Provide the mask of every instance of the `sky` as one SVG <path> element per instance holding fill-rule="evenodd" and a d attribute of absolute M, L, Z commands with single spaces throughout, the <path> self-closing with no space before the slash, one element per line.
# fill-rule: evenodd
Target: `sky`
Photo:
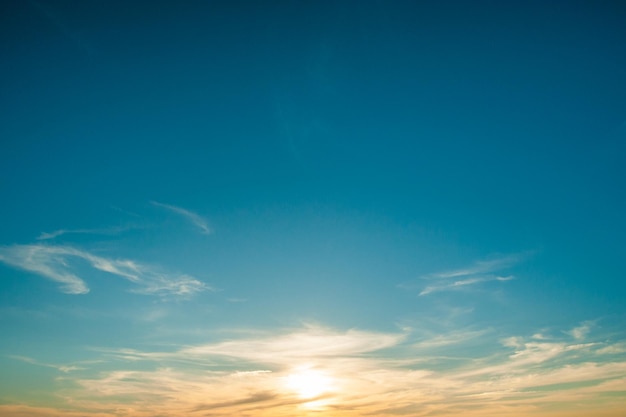
<path fill-rule="evenodd" d="M 0 370 L 0 415 L 15 417 L 375 416 L 624 417 L 626 404 L 626 7 L 621 1 L 224 1 L 12 0 L 0 4 Z"/>

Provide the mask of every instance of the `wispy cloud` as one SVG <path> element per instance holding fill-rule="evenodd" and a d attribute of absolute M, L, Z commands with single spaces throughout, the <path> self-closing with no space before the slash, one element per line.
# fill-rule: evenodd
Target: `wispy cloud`
<path fill-rule="evenodd" d="M 204 234 L 208 234 L 212 233 L 212 231 L 208 224 L 207 220 L 198 214 L 183 208 L 154 201 L 150 202 L 155 206 L 160 207 L 182 216 L 188 221 L 192 223 L 196 227 Z"/>
<path fill-rule="evenodd" d="M 0 261 L 11 266 L 31 272 L 52 280 L 61 284 L 61 290 L 66 293 L 71 294 L 84 294 L 89 292 L 87 285 L 82 279 L 68 269 L 65 259 L 72 254 L 73 250 L 61 247 L 46 246 L 38 245 L 15 245 L 11 246 L 0 247 Z"/>
<path fill-rule="evenodd" d="M 626 359 L 612 356 L 606 361 L 609 346 L 601 342 L 574 343 L 561 332 L 562 338 L 540 342 L 531 335 L 503 337 L 501 344 L 493 344 L 494 330 L 456 331 L 416 342 L 411 334 L 370 332 L 361 330 L 338 331 L 320 326 L 309 326 L 299 329 L 262 333 L 233 332 L 230 339 L 190 346 L 183 346 L 164 352 L 123 349 L 101 351 L 109 360 L 102 372 L 91 376 L 71 373 L 63 376 L 74 388 L 64 394 L 71 395 L 73 406 L 89 411 L 84 414 L 90 416 L 110 410 L 134 410 L 131 415 L 140 417 L 156 415 L 225 415 L 286 416 L 305 414 L 312 411 L 345 417 L 369 415 L 384 416 L 403 414 L 414 416 L 440 415 L 507 416 L 545 415 L 542 410 L 553 410 L 574 400 L 582 406 L 601 404 L 609 409 L 619 406 L 622 397 L 611 394 L 625 393 Z M 481 341 L 483 345 L 481 356 L 431 360 L 424 355 L 425 349 L 452 345 L 467 346 Z M 305 379 L 313 374 L 309 384 L 323 381 L 313 396 L 303 395 L 291 382 L 295 379 Z"/>
<path fill-rule="evenodd" d="M 42 232 L 37 238 L 37 240 L 48 240 L 56 238 L 63 235 L 72 234 L 85 234 L 108 235 L 113 235 L 132 229 L 128 226 L 119 226 L 121 227 L 116 227 L 97 229 L 61 229 L 51 232 Z"/>
<path fill-rule="evenodd" d="M 512 276 L 494 276 L 490 275 L 488 276 L 484 276 L 452 281 L 451 282 L 439 283 L 427 286 L 419 293 L 420 296 L 425 295 L 436 292 L 454 290 L 480 283 L 491 281 L 508 281 L 515 278 Z"/>
<path fill-rule="evenodd" d="M 609 355 L 626 353 L 626 342 L 620 342 L 622 343 L 617 343 L 608 345 L 602 348 L 597 350 L 596 353 L 602 355 Z"/>
<path fill-rule="evenodd" d="M 518 263 L 525 256 L 521 255 L 513 255 L 484 261 L 478 261 L 468 267 L 464 268 L 434 273 L 421 276 L 420 281 L 426 281 L 431 283 L 422 288 L 419 295 L 422 296 L 437 292 L 459 290 L 465 289 L 476 285 L 482 283 L 493 281 L 500 282 L 509 281 L 515 278 L 513 275 L 501 273 Z M 398 285 L 400 288 L 409 289 L 416 287 L 416 283 L 405 283 Z"/>
<path fill-rule="evenodd" d="M 477 261 L 469 267 L 426 275 L 425 278 L 443 278 L 441 279 L 456 278 L 477 275 L 481 275 L 505 269 L 518 263 L 522 259 L 523 255 L 509 255 L 509 256 L 494 258 L 495 259 Z"/>
<path fill-rule="evenodd" d="M 266 403 L 271 400 L 275 400 L 277 398 L 277 394 L 272 392 L 262 392 L 253 393 L 247 396 L 242 398 L 229 401 L 214 402 L 205 404 L 201 404 L 195 407 L 193 411 L 213 410 L 226 408 L 230 408 L 238 406 L 255 404 L 260 403 Z"/>
<path fill-rule="evenodd" d="M 113 415 L 107 411 L 97 412 L 91 412 L 85 413 L 84 411 L 76 410 L 58 409 L 60 408 L 30 406 L 25 404 L 5 404 L 0 406 L 0 415 L 15 417 L 88 417 L 112 417 Z"/>
<path fill-rule="evenodd" d="M 86 369 L 83 365 L 91 363 L 99 362 L 101 361 L 85 361 L 69 365 L 70 364 L 53 364 L 40 362 L 32 358 L 24 356 L 16 355 L 10 355 L 7 357 L 17 360 L 28 363 L 33 365 L 45 367 L 52 368 L 64 373 L 68 373 L 73 371 L 84 370 Z"/>
<path fill-rule="evenodd" d="M 585 339 L 588 334 L 591 330 L 593 323 L 594 322 L 588 321 L 582 323 L 578 326 L 574 328 L 567 332 L 569 334 L 575 339 L 577 340 L 581 340 Z"/>
<path fill-rule="evenodd" d="M 416 348 L 421 349 L 438 348 L 443 346 L 456 345 L 462 344 L 467 341 L 481 337 L 489 333 L 489 329 L 483 330 L 475 330 L 457 331 L 441 334 L 431 335 L 425 338 L 414 345 Z"/>
<path fill-rule="evenodd" d="M 385 333 L 354 330 L 339 332 L 320 326 L 308 326 L 301 329 L 277 333 L 244 332 L 234 339 L 193 346 L 185 346 L 171 352 L 144 352 L 128 349 L 107 351 L 108 356 L 131 362 L 146 361 L 158 364 L 156 371 L 108 371 L 93 379 L 78 378 L 73 380 L 86 391 L 81 394 L 88 398 L 132 395 L 136 402 L 134 407 L 146 410 L 146 416 L 157 411 L 172 410 L 172 414 L 203 412 L 209 411 L 219 416 L 250 414 L 264 416 L 270 415 L 281 416 L 293 415 L 308 409 L 330 408 L 335 404 L 339 405 L 336 389 L 345 389 L 347 395 L 355 387 L 353 377 L 375 378 L 377 360 L 369 355 L 398 345 L 406 335 L 401 333 Z M 302 372 L 324 376 L 324 387 L 319 387 L 313 395 L 303 394 L 293 382 Z M 159 398 L 159 404 L 154 407 L 155 398 Z M 362 377 L 354 373 L 364 372 Z"/>
<path fill-rule="evenodd" d="M 208 285 L 188 275 L 162 272 L 157 268 L 149 266 L 127 259 L 112 259 L 95 255 L 86 251 L 67 246 L 35 245 L 15 245 L 0 247 L 0 261 L 13 267 L 31 272 L 61 284 L 61 291 L 70 294 L 84 294 L 90 291 L 85 281 L 75 272 L 76 266 L 71 265 L 71 260 L 83 260 L 92 268 L 112 274 L 132 282 L 135 286 L 132 292 L 147 294 L 184 296 L 211 289 Z"/>
<path fill-rule="evenodd" d="M 379 350 L 396 345 L 403 338 L 403 334 L 389 334 L 351 330 L 345 333 L 338 333 L 316 326 L 310 326 L 304 330 L 267 338 L 233 341 L 187 348 L 182 351 L 183 354 L 192 357 L 200 355 L 214 355 L 227 356 L 256 362 L 285 364 L 291 363 L 295 360 L 310 360 L 322 358 L 349 355 L 356 355 Z"/>

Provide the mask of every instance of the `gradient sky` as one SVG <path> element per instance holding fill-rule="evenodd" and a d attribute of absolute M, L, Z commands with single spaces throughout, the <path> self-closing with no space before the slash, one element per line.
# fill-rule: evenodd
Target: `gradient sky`
<path fill-rule="evenodd" d="M 0 164 L 0 415 L 16 417 L 355 416 L 578 416 L 623 417 L 626 412 L 626 6 L 620 1 L 110 1 L 15 0 L 2 2 L 0 13 L 1 89 Z"/>

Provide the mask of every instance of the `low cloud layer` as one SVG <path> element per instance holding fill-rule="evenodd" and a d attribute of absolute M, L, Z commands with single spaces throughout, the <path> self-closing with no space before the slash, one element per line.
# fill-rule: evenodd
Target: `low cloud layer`
<path fill-rule="evenodd" d="M 82 409 L 84 416 L 222 416 L 241 415 L 260 416 L 327 415 L 353 417 L 366 415 L 385 416 L 423 416 L 434 415 L 506 416 L 552 415 L 573 401 L 580 405 L 580 410 L 601 404 L 608 416 L 620 408 L 620 400 L 626 393 L 626 363 L 623 359 L 605 360 L 602 353 L 623 345 L 569 337 L 562 331 L 539 341 L 531 336 L 512 336 L 499 338 L 491 331 L 472 330 L 439 335 L 417 342 L 411 333 L 384 333 L 355 330 L 339 331 L 319 326 L 309 326 L 298 329 L 267 333 L 234 331 L 231 336 L 211 343 L 180 347 L 166 351 L 122 349 L 101 350 L 102 367 L 98 370 L 67 372 L 58 378 L 65 386 L 64 395 L 72 400 L 72 409 Z M 481 356 L 444 356 L 446 347 L 460 348 L 478 340 L 483 346 Z M 289 381 L 306 379 L 308 374 L 324 377 L 310 379 L 310 385 L 323 381 L 312 396 L 303 395 Z M 74 412 L 58 410 L 57 416 L 74 416 Z M 18 406 L 3 406 L 0 410 L 7 412 Z"/>

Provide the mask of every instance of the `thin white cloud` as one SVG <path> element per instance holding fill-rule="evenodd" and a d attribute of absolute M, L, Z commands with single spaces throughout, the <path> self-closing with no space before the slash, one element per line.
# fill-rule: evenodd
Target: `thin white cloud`
<path fill-rule="evenodd" d="M 515 278 L 514 276 L 509 274 L 504 275 L 496 273 L 506 271 L 524 258 L 525 254 L 502 257 L 484 261 L 478 261 L 468 267 L 459 269 L 434 273 L 421 276 L 419 280 L 431 282 L 418 293 L 422 296 L 438 292 L 460 290 L 469 288 L 478 284 L 493 281 L 502 282 L 509 281 Z M 418 286 L 414 283 L 405 283 L 397 286 L 406 289 L 412 289 Z"/>
<path fill-rule="evenodd" d="M 380 350 L 397 344 L 405 336 L 401 334 L 388 334 L 351 330 L 345 333 L 338 333 L 316 326 L 311 326 L 301 331 L 265 338 L 224 342 L 215 344 L 185 348 L 182 353 L 189 356 L 210 355 L 228 356 L 262 363 L 280 363 L 291 362 L 297 359 L 313 359 L 317 358 L 360 354 Z"/>
<path fill-rule="evenodd" d="M 180 296 L 187 296 L 206 290 L 214 290 L 200 281 L 188 275 L 180 275 L 173 277 L 161 274 L 154 274 L 150 273 L 150 279 L 144 281 L 143 285 L 137 288 L 132 290 L 132 292 L 143 294 L 155 295 L 162 294 L 168 294 Z"/>
<path fill-rule="evenodd" d="M 596 352 L 597 354 L 604 355 L 619 354 L 626 353 L 626 342 L 622 343 L 618 343 L 609 345 L 599 349 Z"/>
<path fill-rule="evenodd" d="M 420 296 L 429 294 L 434 292 L 443 291 L 454 289 L 465 286 L 474 284 L 482 282 L 486 279 L 483 278 L 474 278 L 470 279 L 455 281 L 444 284 L 432 285 L 425 287 L 419 294 Z"/>
<path fill-rule="evenodd" d="M 132 229 L 128 226 L 119 226 L 121 227 L 116 227 L 97 229 L 61 229 L 51 232 L 42 232 L 37 238 L 37 240 L 48 240 L 57 238 L 57 237 L 69 234 L 85 234 L 108 235 L 113 235 Z"/>
<path fill-rule="evenodd" d="M 436 292 L 443 291 L 448 291 L 452 290 L 461 289 L 468 286 L 480 283 L 491 281 L 501 281 L 499 282 L 508 281 L 515 278 L 512 276 L 500 277 L 502 276 L 482 276 L 480 277 L 476 277 L 460 280 L 442 283 L 438 283 L 434 285 L 430 285 L 424 288 L 419 294 L 420 296 L 425 295 Z"/>
<path fill-rule="evenodd" d="M 418 342 L 413 345 L 415 348 L 422 349 L 438 348 L 443 346 L 456 345 L 481 337 L 489 333 L 489 330 L 469 330 L 465 331 L 458 331 L 442 334 L 432 335 Z"/>
<path fill-rule="evenodd" d="M 73 231 L 65 229 L 60 229 L 49 233 L 45 232 L 42 232 L 37 238 L 37 240 L 44 240 L 53 239 L 59 236 L 70 233 L 88 233 L 87 229 L 78 229 Z"/>
<path fill-rule="evenodd" d="M 112 259 L 94 255 L 88 252 L 67 246 L 35 245 L 13 245 L 0 248 L 0 261 L 16 268 L 31 272 L 61 284 L 61 291 L 70 294 L 84 294 L 90 291 L 85 281 L 74 272 L 75 267 L 71 265 L 71 260 L 83 260 L 94 269 L 106 272 L 123 278 L 135 284 L 133 292 L 145 294 L 186 296 L 205 290 L 212 290 L 209 286 L 188 275 L 178 275 L 162 272 L 157 269 L 131 260 L 119 259 Z"/>
<path fill-rule="evenodd" d="M 578 326 L 572 329 L 568 332 L 567 333 L 571 335 L 574 339 L 579 340 L 584 340 L 589 332 L 590 332 L 593 322 L 588 321 L 582 323 Z"/>
<path fill-rule="evenodd" d="M 67 269 L 65 259 L 68 254 L 65 249 L 50 246 L 32 245 L 16 245 L 10 246 L 0 247 L 0 261 L 16 268 L 28 271 L 52 280 L 61 284 L 61 291 L 70 294 L 84 294 L 89 292 L 89 289 L 84 281 L 76 275 Z"/>
<path fill-rule="evenodd" d="M 207 220 L 198 214 L 183 208 L 154 201 L 150 202 L 155 206 L 160 207 L 182 216 L 188 221 L 192 223 L 196 227 L 204 234 L 211 234 L 212 231 L 208 224 Z"/>
<path fill-rule="evenodd" d="M 88 377 L 84 374 L 70 374 L 65 377 L 75 388 L 70 394 L 74 405 L 90 412 L 84 414 L 89 416 L 112 409 L 127 411 L 134 416 L 143 417 L 154 415 L 208 415 L 222 417 L 231 415 L 288 416 L 316 413 L 352 417 L 367 415 L 388 416 L 400 414 L 416 416 L 439 415 L 500 416 L 548 415 L 543 412 L 558 408 L 575 400 L 598 410 L 618 405 L 621 398 L 609 394 L 623 391 L 626 378 L 626 360 L 601 361 L 604 356 L 595 355 L 596 343 L 567 343 L 572 339 L 544 342 L 530 336 L 509 336 L 500 346 L 482 337 L 493 329 L 442 333 L 415 343 L 407 333 L 384 333 L 355 330 L 341 332 L 318 325 L 277 333 L 257 333 L 233 332 L 230 339 L 212 343 L 181 347 L 168 352 L 141 351 L 129 349 L 102 351 L 110 360 L 101 372 Z M 474 344 L 483 340 L 482 355 L 472 358 L 456 358 L 434 357 L 435 363 L 422 355 L 416 358 L 416 347 Z M 324 382 L 316 396 L 304 399 L 289 382 L 305 370 Z M 138 366 L 137 361 L 151 362 L 149 366 Z"/>
<path fill-rule="evenodd" d="M 78 362 L 74 364 L 64 364 L 66 365 L 58 364 L 53 364 L 40 362 L 32 358 L 24 356 L 18 355 L 8 355 L 8 357 L 17 360 L 34 365 L 44 367 L 52 368 L 64 373 L 67 373 L 75 371 L 84 370 L 88 368 L 79 365 L 91 364 L 96 363 L 101 361 L 86 361 Z"/>
<path fill-rule="evenodd" d="M 468 267 L 459 269 L 430 274 L 423 277 L 424 278 L 444 278 L 442 279 L 455 278 L 469 276 L 486 274 L 505 269 L 518 263 L 525 255 L 518 254 L 520 255 L 511 255 L 503 257 L 486 260 L 477 261 L 472 265 Z"/>
<path fill-rule="evenodd" d="M 603 415 L 616 417 L 621 414 L 601 412 L 616 409 L 623 410 L 622 401 L 626 376 L 626 362 L 623 357 L 597 355 L 610 346 L 597 343 L 573 343 L 565 334 L 548 342 L 529 336 L 516 335 L 502 338 L 500 346 L 483 335 L 495 333 L 494 329 L 459 331 L 441 333 L 417 342 L 407 333 L 385 333 L 357 330 L 339 331 L 319 326 L 274 332 L 229 331 L 229 338 L 203 344 L 176 347 L 166 352 L 126 349 L 98 350 L 107 360 L 97 372 L 69 372 L 56 379 L 64 384 L 63 397 L 69 400 L 67 410 L 55 415 L 73 416 L 71 409 L 80 409 L 85 417 L 124 415 L 143 417 L 158 415 L 179 415 L 224 417 L 233 415 L 270 417 L 317 414 L 347 417 L 409 415 L 418 417 L 432 415 L 501 416 L 522 417 L 527 415 L 548 416 L 550 412 L 576 402 L 577 408 L 588 407 L 586 415 Z M 437 347 L 452 345 L 477 347 L 476 343 L 483 343 L 479 356 L 463 358 L 429 357 L 417 353 L 416 348 Z M 302 395 L 292 382 L 297 379 L 306 380 L 308 385 L 322 382 L 313 396 Z M 0 410 L 10 416 L 14 406 L 4 405 Z"/>

